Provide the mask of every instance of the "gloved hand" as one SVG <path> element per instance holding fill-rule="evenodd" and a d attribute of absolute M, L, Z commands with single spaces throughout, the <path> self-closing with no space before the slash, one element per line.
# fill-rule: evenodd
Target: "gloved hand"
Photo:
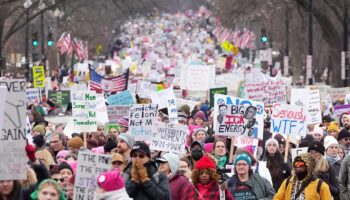
<path fill-rule="evenodd" d="M 131 171 L 131 181 L 132 181 L 136 183 L 140 183 L 140 178 L 138 173 L 138 169 L 137 165 L 138 167 L 137 161 L 133 161 Z"/>
<path fill-rule="evenodd" d="M 33 146 L 29 144 L 27 144 L 25 148 L 26 154 L 27 152 L 27 157 L 28 157 L 30 161 L 34 162 L 36 160 L 35 151 L 36 153 L 36 148 Z"/>
<path fill-rule="evenodd" d="M 139 171 L 138 169 L 140 180 L 142 183 L 143 183 L 150 180 L 150 177 L 149 179 L 148 174 L 145 166 L 141 163 L 137 163 L 138 167 Z"/>

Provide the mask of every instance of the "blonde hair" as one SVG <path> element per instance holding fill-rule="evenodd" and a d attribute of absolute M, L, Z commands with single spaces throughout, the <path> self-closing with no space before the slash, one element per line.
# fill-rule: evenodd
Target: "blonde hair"
<path fill-rule="evenodd" d="M 22 180 L 21 183 L 22 187 L 24 187 L 25 188 L 31 186 L 29 185 L 35 184 L 37 183 L 37 179 L 36 174 L 32 168 L 27 165 L 26 167 L 27 169 L 27 178 L 26 180 Z"/>
<path fill-rule="evenodd" d="M 43 150 L 37 151 L 35 154 L 35 155 L 39 160 L 43 160 L 44 162 L 44 164 L 48 170 L 50 169 L 50 165 L 54 165 L 55 163 L 53 158 L 51 154 L 48 150 L 44 149 Z"/>
<path fill-rule="evenodd" d="M 327 160 L 323 158 L 320 159 L 320 160 L 316 162 L 315 168 L 314 170 L 314 174 L 317 175 L 320 173 L 325 172 L 329 170 L 329 164 Z"/>

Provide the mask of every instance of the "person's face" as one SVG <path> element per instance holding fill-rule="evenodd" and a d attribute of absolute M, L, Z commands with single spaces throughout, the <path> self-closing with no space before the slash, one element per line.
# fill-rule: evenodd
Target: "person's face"
<path fill-rule="evenodd" d="M 121 152 L 121 154 L 126 152 L 129 148 L 127 144 L 124 140 L 120 139 L 118 139 L 117 149 L 120 154 Z"/>
<path fill-rule="evenodd" d="M 316 162 L 320 160 L 322 156 L 322 154 L 317 151 L 313 150 L 312 150 L 309 152 L 313 158 Z"/>
<path fill-rule="evenodd" d="M 339 145 L 335 144 L 333 144 L 329 146 L 326 152 L 327 154 L 328 155 L 332 157 L 336 157 L 338 152 Z"/>
<path fill-rule="evenodd" d="M 50 142 L 50 147 L 56 152 L 63 150 L 64 148 L 62 141 L 63 140 L 60 140 L 58 135 L 53 135 Z"/>
<path fill-rule="evenodd" d="M 32 133 L 32 137 L 34 137 L 40 135 L 40 132 L 36 131 L 33 131 Z"/>
<path fill-rule="evenodd" d="M 178 170 L 184 172 L 188 170 L 189 168 L 188 164 L 186 163 L 188 162 L 182 161 L 180 159 L 179 166 Z"/>
<path fill-rule="evenodd" d="M 10 195 L 12 191 L 14 188 L 14 181 L 10 180 L 0 180 L 0 196 L 5 196 Z"/>
<path fill-rule="evenodd" d="M 63 187 L 64 180 L 61 174 L 62 173 L 55 173 L 57 174 L 53 174 L 52 173 L 51 178 L 57 182 L 57 184 L 58 182 L 60 186 Z"/>
<path fill-rule="evenodd" d="M 323 136 L 322 134 L 318 133 L 313 133 L 312 135 L 315 141 L 321 141 Z"/>
<path fill-rule="evenodd" d="M 205 137 L 205 133 L 203 131 L 199 131 L 197 134 L 196 139 L 202 141 L 203 141 Z"/>
<path fill-rule="evenodd" d="M 61 156 L 57 157 L 56 156 L 57 163 L 60 164 L 65 161 L 65 158 Z"/>
<path fill-rule="evenodd" d="M 304 162 L 297 161 L 295 165 L 294 163 L 294 169 L 296 173 L 301 173 L 306 171 L 306 169 L 307 171 L 306 166 Z"/>
<path fill-rule="evenodd" d="M 285 151 L 286 145 L 284 144 L 279 144 L 280 149 L 279 147 L 280 154 L 281 153 L 283 153 Z"/>
<path fill-rule="evenodd" d="M 345 115 L 343 122 L 344 128 L 349 129 L 350 127 L 350 119 L 348 115 Z"/>
<path fill-rule="evenodd" d="M 142 152 L 136 151 L 131 155 L 131 157 L 133 162 L 137 161 L 142 163 L 143 164 L 147 163 L 147 162 L 151 159 L 147 157 L 147 155 Z"/>
<path fill-rule="evenodd" d="M 126 133 L 128 131 L 128 127 L 120 126 L 119 128 L 119 132 L 122 133 Z"/>
<path fill-rule="evenodd" d="M 57 190 L 52 186 L 49 186 L 45 187 L 43 189 L 39 190 L 38 195 L 38 200 L 59 200 L 59 194 Z"/>
<path fill-rule="evenodd" d="M 202 125 L 204 122 L 202 118 L 198 117 L 196 117 L 195 120 L 195 125 Z"/>
<path fill-rule="evenodd" d="M 200 172 L 199 177 L 199 181 L 201 184 L 205 184 L 204 185 L 209 183 L 211 178 L 210 177 L 209 170 L 205 169 L 203 171 L 203 168 Z"/>
<path fill-rule="evenodd" d="M 254 108 L 250 108 L 246 110 L 245 117 L 246 119 L 250 119 L 254 117 L 256 112 L 255 113 L 255 109 Z"/>
<path fill-rule="evenodd" d="M 338 131 L 331 131 L 330 130 L 329 135 L 335 137 L 336 138 L 338 133 L 336 132 Z"/>
<path fill-rule="evenodd" d="M 238 161 L 235 167 L 236 167 L 237 174 L 240 175 L 245 175 L 249 173 L 249 166 L 247 162 L 243 160 L 239 160 L 241 161 Z"/>
<path fill-rule="evenodd" d="M 277 151 L 277 147 L 275 143 L 269 143 L 267 149 L 267 151 L 271 154 L 275 154 Z"/>
<path fill-rule="evenodd" d="M 217 143 L 216 141 L 216 145 L 214 150 L 216 155 L 220 156 L 224 156 L 226 154 L 226 150 L 225 145 L 222 141 L 218 141 Z"/>
<path fill-rule="evenodd" d="M 168 175 L 170 172 L 170 167 L 168 163 L 169 162 L 160 162 L 158 171 L 164 173 L 166 175 Z"/>
<path fill-rule="evenodd" d="M 178 124 L 182 125 L 186 125 L 186 121 L 184 120 L 178 120 Z"/>
<path fill-rule="evenodd" d="M 73 175 L 71 171 L 72 170 L 67 169 L 64 169 L 60 170 L 60 173 L 62 177 L 64 180 L 64 182 L 68 183 L 71 178 Z"/>
<path fill-rule="evenodd" d="M 195 122 L 193 118 L 189 118 L 188 125 L 194 125 Z"/>
<path fill-rule="evenodd" d="M 116 161 L 112 163 L 112 167 L 113 169 L 117 169 L 121 170 L 121 168 L 123 164 L 121 161 Z"/>
<path fill-rule="evenodd" d="M 114 134 L 117 138 L 119 136 L 119 132 L 116 128 L 112 128 L 109 130 L 109 134 Z"/>
<path fill-rule="evenodd" d="M 342 148 L 338 148 L 338 152 L 337 152 L 339 156 L 341 159 L 342 161 L 345 155 L 344 154 L 344 152 Z"/>
<path fill-rule="evenodd" d="M 227 113 L 227 107 L 225 106 L 223 106 L 219 108 L 219 113 L 221 116 L 225 116 Z"/>
<path fill-rule="evenodd" d="M 350 137 L 346 137 L 342 138 L 339 142 L 341 144 L 347 147 L 350 147 Z"/>

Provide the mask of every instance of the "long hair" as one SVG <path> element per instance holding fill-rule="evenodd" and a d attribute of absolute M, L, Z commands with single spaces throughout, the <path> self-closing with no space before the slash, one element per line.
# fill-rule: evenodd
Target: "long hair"
<path fill-rule="evenodd" d="M 14 182 L 14 184 L 13 188 L 11 192 L 7 197 L 7 199 L 13 200 L 22 199 L 21 194 L 22 187 L 19 181 L 17 180 L 10 180 Z M 2 195 L 0 192 L 0 200 L 3 200 Z"/>
<path fill-rule="evenodd" d="M 282 155 L 279 151 L 278 148 L 273 157 L 270 155 L 266 149 L 264 159 L 265 160 L 267 161 L 267 167 L 269 170 L 272 177 L 276 177 L 280 176 L 282 171 L 282 167 L 284 163 L 284 159 Z"/>
<path fill-rule="evenodd" d="M 212 181 L 218 181 L 219 177 L 219 176 L 216 171 L 217 170 L 214 170 L 209 168 L 207 169 L 193 169 L 191 177 L 193 184 L 201 183 L 199 181 L 199 177 L 202 171 L 207 170 L 209 174 L 211 182 Z"/>

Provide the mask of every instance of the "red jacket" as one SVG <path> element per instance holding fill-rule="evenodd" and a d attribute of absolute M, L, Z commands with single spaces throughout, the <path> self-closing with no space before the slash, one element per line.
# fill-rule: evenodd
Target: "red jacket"
<path fill-rule="evenodd" d="M 220 200 L 220 196 L 219 185 L 217 181 L 213 181 L 208 184 L 212 185 L 210 186 L 208 191 L 201 197 L 199 195 L 197 191 L 198 191 L 198 187 L 196 184 L 192 185 L 190 185 L 186 188 L 182 194 L 181 200 Z M 225 189 L 225 199 L 228 200 L 234 200 L 229 190 L 227 189 Z"/>
<path fill-rule="evenodd" d="M 179 200 L 181 199 L 181 195 L 184 191 L 187 188 L 191 186 L 191 184 L 188 179 L 179 172 L 178 172 L 172 177 L 171 177 L 169 181 L 171 194 L 172 200 Z"/>

